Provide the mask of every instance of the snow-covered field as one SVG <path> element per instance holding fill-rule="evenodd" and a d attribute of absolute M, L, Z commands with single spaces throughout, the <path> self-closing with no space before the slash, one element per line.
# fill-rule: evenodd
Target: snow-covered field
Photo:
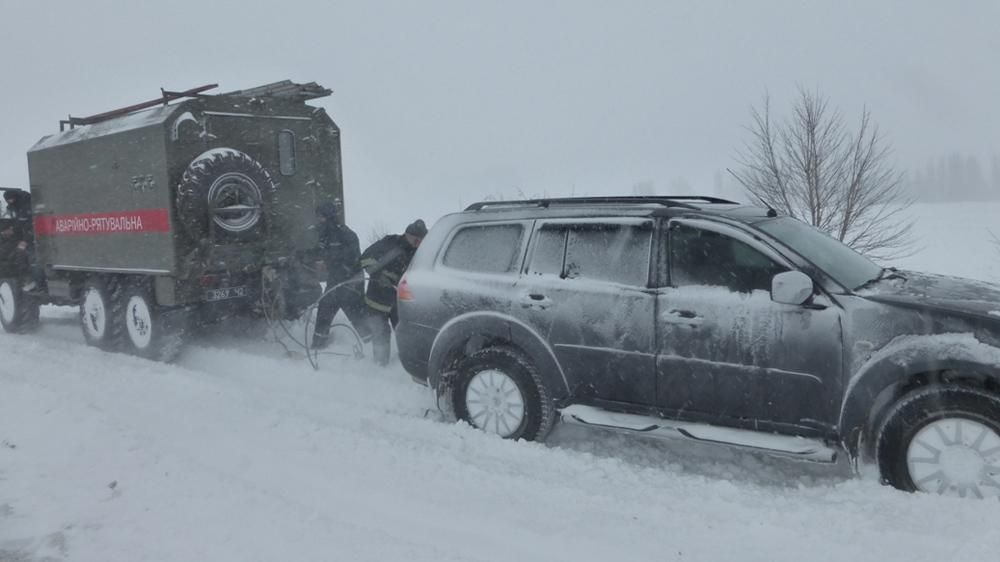
<path fill-rule="evenodd" d="M 705 446 L 642 441 L 560 425 L 547 444 L 511 443 L 460 425 L 437 422 L 427 390 L 413 383 L 397 364 L 384 370 L 349 360 L 325 359 L 317 373 L 303 360 L 284 357 L 280 346 L 223 335 L 194 343 L 175 366 L 100 352 L 84 345 L 72 309 L 45 309 L 41 333 L 29 336 L 0 335 L 0 561 L 331 561 L 570 560 L 819 561 L 823 560 L 990 561 L 1000 559 L 1000 503 L 901 493 L 849 474 L 847 467 L 808 464 Z M 915 208 L 922 250 L 897 265 L 990 280 L 1000 280 L 1000 253 L 992 248 L 987 231 L 1000 215 L 1000 203 L 921 206 Z"/>

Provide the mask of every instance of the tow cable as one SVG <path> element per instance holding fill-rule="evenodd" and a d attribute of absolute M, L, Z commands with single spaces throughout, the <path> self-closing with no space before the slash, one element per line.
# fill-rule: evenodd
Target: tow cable
<path fill-rule="evenodd" d="M 265 316 L 275 340 L 282 346 L 289 357 L 296 357 L 299 352 L 289 349 L 282 340 L 275 325 L 294 343 L 304 350 L 306 356 L 314 370 L 319 370 L 319 355 L 334 355 L 359 359 L 364 357 L 363 340 L 353 327 L 347 324 L 334 322 L 331 326 L 331 333 L 336 326 L 350 331 L 354 340 L 353 353 L 330 351 L 322 351 L 312 348 L 309 344 L 309 330 L 312 320 L 312 311 L 316 309 L 322 299 L 337 289 L 345 285 L 364 281 L 366 271 L 371 278 L 402 254 L 402 249 L 396 248 L 387 253 L 375 263 L 347 279 L 326 289 L 301 315 L 305 318 L 304 341 L 299 341 L 285 324 L 280 308 L 283 303 L 278 300 L 271 300 L 271 295 L 268 290 L 267 283 L 275 283 L 275 295 L 283 294 L 281 290 L 282 277 L 272 268 L 268 274 L 262 275 L 262 301 Z M 306 269 L 316 272 L 307 266 L 300 265 Z"/>
<path fill-rule="evenodd" d="M 273 339 L 284 348 L 287 357 L 300 358 L 304 355 L 314 370 L 319 371 L 319 355 L 347 357 L 361 359 L 365 357 L 362 338 L 351 325 L 335 321 L 331 326 L 331 334 L 338 329 L 342 332 L 347 331 L 350 335 L 349 342 L 353 342 L 351 352 L 317 350 L 309 345 L 309 334 L 312 323 L 312 314 L 322 299 L 344 285 L 362 280 L 364 274 L 360 273 L 344 281 L 327 288 L 319 297 L 302 312 L 299 318 L 304 318 L 303 337 L 300 341 L 286 323 L 281 309 L 283 304 L 280 299 L 275 299 L 271 295 L 283 295 L 281 275 L 263 276 L 261 298 L 264 315 Z M 302 350 L 290 349 L 285 340 L 289 340 L 296 347 Z"/>

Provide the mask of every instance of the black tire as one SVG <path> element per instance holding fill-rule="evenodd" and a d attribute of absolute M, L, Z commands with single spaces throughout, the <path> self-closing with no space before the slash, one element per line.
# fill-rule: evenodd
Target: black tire
<path fill-rule="evenodd" d="M 907 453 L 913 441 L 923 429 L 936 422 L 961 421 L 961 425 L 973 425 L 990 430 L 996 435 L 996 443 L 1000 443 L 1000 396 L 979 389 L 948 385 L 935 385 L 919 389 L 903 397 L 890 408 L 875 436 L 875 456 L 883 482 L 904 491 L 933 491 L 963 495 L 978 495 L 970 488 L 964 491 L 962 486 L 953 487 L 940 484 L 946 480 L 915 479 L 912 475 Z M 933 471 L 944 462 L 940 452 L 936 455 L 918 441 L 914 451 L 926 452 L 932 458 L 938 458 L 938 465 L 923 467 L 913 464 L 926 472 Z M 964 447 L 956 438 L 953 445 Z M 970 434 L 964 439 L 973 439 Z M 914 460 L 919 463 L 928 461 Z"/>
<path fill-rule="evenodd" d="M 123 340 L 125 349 L 131 354 L 153 360 L 167 362 L 174 360 L 180 353 L 186 328 L 187 313 L 185 309 L 166 309 L 157 305 L 147 280 L 130 282 L 123 292 L 122 309 Z"/>
<path fill-rule="evenodd" d="M 108 351 L 117 351 L 121 345 L 124 326 L 122 320 L 123 316 L 122 312 L 123 304 L 120 282 L 112 277 L 92 277 L 86 281 L 80 304 L 80 318 L 82 331 L 87 344 Z"/>
<path fill-rule="evenodd" d="M 459 365 L 451 392 L 454 413 L 458 419 L 466 422 L 473 426 L 488 431 L 492 430 L 478 426 L 476 415 L 470 415 L 469 398 L 470 383 L 479 375 L 492 371 L 501 373 L 515 384 L 523 401 L 523 415 L 518 426 L 511 431 L 507 428 L 500 432 L 499 421 L 495 432 L 508 439 L 522 439 L 530 441 L 543 441 L 551 430 L 555 421 L 555 408 L 549 393 L 537 371 L 530 361 L 517 351 L 506 347 L 491 347 L 479 351 L 464 359 Z M 477 418 L 481 423 L 484 418 Z M 486 418 L 487 427 L 490 420 Z"/>
<path fill-rule="evenodd" d="M 39 311 L 40 305 L 36 299 L 22 291 L 22 284 L 16 279 L 0 279 L 0 324 L 7 333 L 27 333 L 38 327 L 39 319 Z"/>
<path fill-rule="evenodd" d="M 235 149 L 221 148 L 212 150 L 196 158 L 184 173 L 177 189 L 176 204 L 179 221 L 194 240 L 208 239 L 213 232 L 218 237 L 240 240 L 253 239 L 261 235 L 273 209 L 278 188 L 270 173 L 258 162 L 248 155 Z"/>

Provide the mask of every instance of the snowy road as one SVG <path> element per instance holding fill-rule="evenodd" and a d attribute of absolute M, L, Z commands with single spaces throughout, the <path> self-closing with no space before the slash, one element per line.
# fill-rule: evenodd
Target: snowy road
<path fill-rule="evenodd" d="M 505 442 L 470 429 L 423 418 L 431 399 L 397 367 L 384 370 L 363 363 L 326 361 L 320 372 L 254 342 L 233 340 L 224 349 L 202 346 L 190 349 L 178 366 L 168 366 L 85 348 L 67 309 L 49 309 L 42 334 L 33 338 L 0 335 L 0 560 L 170 560 L 410 560 L 995 560 L 1000 547 L 1000 504 L 902 494 L 869 481 L 847 478 L 845 469 L 777 460 L 707 447 L 649 443 L 562 426 L 548 446 Z"/>
<path fill-rule="evenodd" d="M 431 398 L 397 366 L 381 369 L 350 361 L 325 361 L 316 373 L 304 361 L 284 358 L 278 345 L 232 338 L 203 341 L 189 348 L 177 365 L 164 365 L 84 347 L 71 309 L 46 309 L 41 333 L 31 336 L 0 335 L 0 561 L 355 561 L 687 560 L 702 561 L 994 561 L 1000 557 L 1000 503 L 903 494 L 868 480 L 852 478 L 844 467 L 807 464 L 704 446 L 653 443 L 560 426 L 546 445 L 506 442 L 464 427 L 423 417 Z"/>

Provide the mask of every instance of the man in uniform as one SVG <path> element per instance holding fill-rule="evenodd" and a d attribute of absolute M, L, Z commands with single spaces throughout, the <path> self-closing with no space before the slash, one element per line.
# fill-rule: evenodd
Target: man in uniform
<path fill-rule="evenodd" d="M 19 189 L 7 189 L 3 191 L 6 210 L 6 215 L 10 218 L 20 221 L 30 221 L 31 215 L 30 193 Z"/>
<path fill-rule="evenodd" d="M 396 307 L 396 287 L 421 241 L 427 235 L 427 229 L 423 221 L 418 219 L 407 227 L 403 235 L 387 235 L 367 248 L 361 257 L 361 264 L 369 274 L 369 280 L 365 300 L 368 307 L 369 325 L 373 343 L 373 355 L 376 363 L 385 366 L 389 361 L 391 333 L 398 321 Z"/>
<path fill-rule="evenodd" d="M 319 243 L 315 251 L 316 263 L 326 270 L 326 291 L 317 308 L 316 324 L 312 341 L 312 348 L 323 348 L 331 343 L 330 329 L 333 319 L 339 310 L 343 310 L 364 341 L 370 338 L 365 321 L 363 299 L 364 281 L 359 262 L 360 254 L 359 240 L 356 234 L 344 224 L 342 202 L 338 199 L 323 202 L 318 205 L 316 211 Z"/>
<path fill-rule="evenodd" d="M 3 191 L 3 196 L 5 205 L 4 217 L 13 220 L 15 225 L 16 235 L 27 242 L 30 248 L 33 242 L 33 233 L 31 202 L 30 193 L 19 189 L 8 189 Z"/>
<path fill-rule="evenodd" d="M 11 218 L 0 219 L 0 277 L 15 278 L 23 280 L 30 275 L 30 258 L 28 252 L 28 243 L 18 235 L 16 222 Z"/>

